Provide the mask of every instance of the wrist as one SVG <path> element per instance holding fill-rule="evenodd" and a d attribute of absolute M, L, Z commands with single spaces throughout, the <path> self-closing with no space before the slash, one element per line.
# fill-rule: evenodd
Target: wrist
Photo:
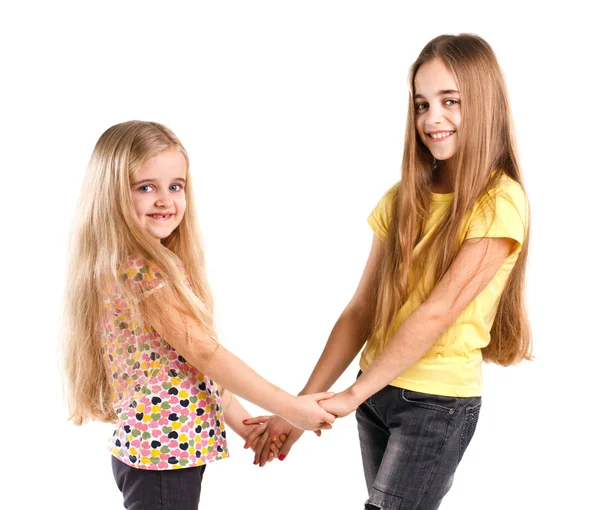
<path fill-rule="evenodd" d="M 350 399 L 353 404 L 357 407 L 361 405 L 370 395 L 365 394 L 365 391 L 357 381 L 344 391 Z"/>
<path fill-rule="evenodd" d="M 272 411 L 273 414 L 283 417 L 288 422 L 288 417 L 293 411 L 296 407 L 296 401 L 298 397 L 292 395 L 285 392 L 277 401 Z"/>

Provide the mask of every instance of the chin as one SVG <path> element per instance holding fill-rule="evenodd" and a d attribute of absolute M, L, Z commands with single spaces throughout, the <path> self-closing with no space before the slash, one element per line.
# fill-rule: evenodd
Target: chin
<path fill-rule="evenodd" d="M 163 240 L 170 236 L 172 232 L 164 233 L 166 232 L 152 232 L 152 236 L 158 239 Z"/>
<path fill-rule="evenodd" d="M 432 151 L 431 152 L 434 158 L 438 161 L 445 161 L 450 159 L 454 156 L 455 152 L 449 152 L 443 151 L 445 152 L 434 151 L 436 152 Z"/>

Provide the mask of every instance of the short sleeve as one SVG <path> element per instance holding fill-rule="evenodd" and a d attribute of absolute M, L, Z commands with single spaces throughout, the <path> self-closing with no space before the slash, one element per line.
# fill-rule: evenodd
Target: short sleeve
<path fill-rule="evenodd" d="M 126 286 L 130 288 L 140 301 L 141 300 L 165 286 L 166 284 L 162 277 L 160 269 L 157 265 L 142 258 L 137 256 L 130 256 L 125 263 L 119 269 L 119 275 Z"/>
<path fill-rule="evenodd" d="M 476 204 L 470 217 L 466 232 L 465 239 L 486 237 L 501 238 L 510 238 L 522 244 L 524 240 L 528 224 L 528 202 L 523 189 L 518 183 L 507 177 L 503 177 L 498 187 L 493 190 Z"/>
<path fill-rule="evenodd" d="M 399 182 L 386 192 L 386 193 L 380 200 L 368 217 L 367 222 L 374 232 L 381 240 L 385 240 L 389 233 L 389 227 L 392 217 L 392 209 L 394 201 L 394 197 L 397 192 L 399 186 Z"/>

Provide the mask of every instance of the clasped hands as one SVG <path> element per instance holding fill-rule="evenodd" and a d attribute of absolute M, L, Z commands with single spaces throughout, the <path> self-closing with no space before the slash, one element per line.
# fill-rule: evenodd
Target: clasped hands
<path fill-rule="evenodd" d="M 244 448 L 251 448 L 254 453 L 254 464 L 262 467 L 276 457 L 281 461 L 285 459 L 294 444 L 304 432 L 304 428 L 299 428 L 280 416 L 272 415 L 266 415 L 248 419 L 243 422 L 248 428 L 248 432 L 245 438 Z M 332 424 L 336 418 L 344 417 L 356 410 L 359 404 L 349 390 L 335 394 L 318 394 L 318 406 L 334 417 L 330 422 L 324 421 L 312 429 L 319 437 L 322 430 L 332 429 Z M 307 429 L 306 424 L 301 425 Z M 291 416 L 295 416 L 292 411 Z"/>

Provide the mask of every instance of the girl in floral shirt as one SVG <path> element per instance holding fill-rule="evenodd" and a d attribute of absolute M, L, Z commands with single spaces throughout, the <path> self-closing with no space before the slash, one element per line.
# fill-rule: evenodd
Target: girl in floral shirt
<path fill-rule="evenodd" d="M 213 323 L 213 304 L 206 276 L 194 205 L 187 151 L 168 128 L 153 122 L 130 121 L 111 127 L 101 136 L 94 149 L 85 180 L 74 233 L 66 301 L 65 367 L 71 418 L 77 425 L 89 420 L 114 421 L 116 429 L 109 443 L 115 480 L 123 494 L 125 509 L 197 509 L 203 473 L 207 463 L 228 457 L 225 422 L 245 438 L 251 430 L 243 430 L 242 420 L 250 417 L 233 393 L 275 413 L 304 430 L 329 428 L 335 417 L 322 409 L 317 402 L 334 394 L 326 393 L 295 397 L 266 381 L 218 342 Z M 281 446 L 284 437 L 272 438 L 273 456 Z"/>

